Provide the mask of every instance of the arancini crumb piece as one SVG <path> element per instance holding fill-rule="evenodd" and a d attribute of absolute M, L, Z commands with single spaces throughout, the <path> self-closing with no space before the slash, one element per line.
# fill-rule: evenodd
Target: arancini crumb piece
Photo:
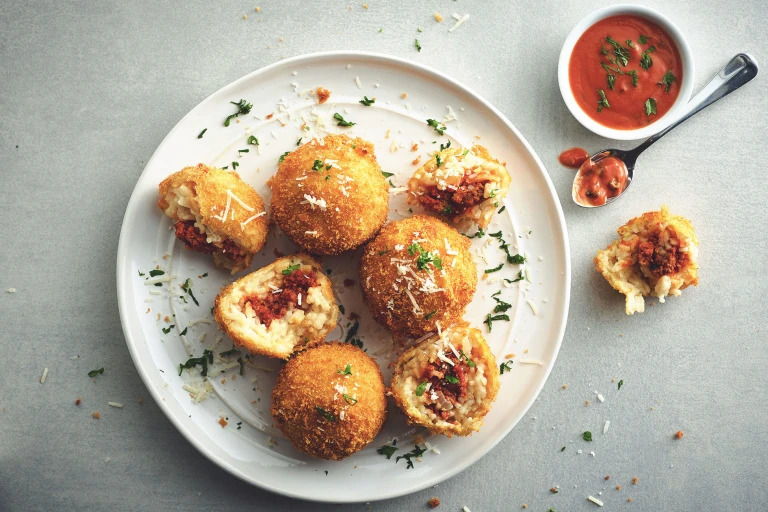
<path fill-rule="evenodd" d="M 438 507 L 440 506 L 440 502 L 439 498 L 435 497 L 433 497 L 429 500 L 428 501 L 428 506 L 433 509 Z"/>
<path fill-rule="evenodd" d="M 676 439 L 680 439 L 685 436 L 684 435 L 683 431 L 680 430 L 675 433 L 675 437 Z"/>
<path fill-rule="evenodd" d="M 323 104 L 329 99 L 331 95 L 331 91 L 319 86 L 316 90 L 316 94 L 317 98 L 319 104 Z"/>
<path fill-rule="evenodd" d="M 639 481 L 638 477 L 634 477 L 632 481 L 633 484 L 636 485 L 637 485 Z"/>

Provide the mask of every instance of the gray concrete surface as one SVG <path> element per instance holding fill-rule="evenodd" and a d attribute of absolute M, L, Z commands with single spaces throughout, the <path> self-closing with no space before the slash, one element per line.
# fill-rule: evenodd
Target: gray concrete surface
<path fill-rule="evenodd" d="M 576 144 L 594 150 L 615 144 L 586 132 L 570 115 L 559 97 L 555 74 L 560 45 L 576 21 L 605 2 L 485 2 L 478 0 L 404 2 L 369 0 L 369 9 L 345 2 L 204 1 L 68 2 L 2 0 L 0 9 L 0 298 L 0 511 L 116 510 L 383 511 L 424 510 L 431 495 L 441 497 L 441 510 L 482 512 L 508 510 L 593 510 L 586 495 L 600 495 L 609 510 L 765 510 L 768 505 L 768 415 L 766 411 L 768 230 L 764 162 L 768 107 L 764 76 L 687 122 L 641 158 L 638 179 L 627 198 L 600 212 L 577 209 L 568 199 L 572 173 L 556 164 L 559 151 Z M 332 49 L 370 50 L 410 58 L 446 72 L 476 89 L 514 122 L 545 162 L 563 204 L 571 239 L 573 286 L 570 315 L 562 351 L 542 394 L 523 421 L 492 452 L 458 476 L 430 490 L 386 502 L 339 506 L 319 505 L 276 496 L 243 483 L 212 464 L 183 439 L 149 397 L 129 357 L 118 318 L 114 270 L 119 231 L 125 206 L 144 164 L 173 125 L 207 95 L 247 73 L 287 56 Z M 612 239 L 615 228 L 633 216 L 663 203 L 694 221 L 701 243 L 701 286 L 631 318 L 624 315 L 622 301 L 592 268 L 593 253 Z M 766 65 L 765 34 L 768 10 L 764 1 L 723 2 L 646 1 L 679 24 L 695 53 L 698 90 L 735 52 L 748 50 Z M 433 19 L 433 12 L 472 14 L 454 34 Z M 600 431 L 605 420 L 611 420 L 611 432 L 588 445 L 579 439 L 584 430 Z M 108 371 L 94 383 L 84 374 L 103 365 Z M 108 399 L 129 403 L 125 410 L 105 410 Z M 91 420 L 92 404 L 102 404 L 103 420 Z M 422 51 L 417 53 L 412 42 L 419 26 Z M 45 385 L 38 383 L 43 367 L 51 368 Z M 605 404 L 594 401 L 594 389 L 606 395 Z M 672 439 L 677 429 L 686 432 L 682 441 Z M 612 378 L 624 379 L 620 392 Z M 88 406 L 74 406 L 77 396 Z"/>

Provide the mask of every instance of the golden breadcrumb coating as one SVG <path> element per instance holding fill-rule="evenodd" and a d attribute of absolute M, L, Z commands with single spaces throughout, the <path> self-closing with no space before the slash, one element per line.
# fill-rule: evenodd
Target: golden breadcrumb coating
<path fill-rule="evenodd" d="M 479 430 L 498 393 L 500 386 L 499 370 L 494 356 L 479 330 L 462 323 L 436 334 L 405 351 L 398 359 L 390 387 L 392 396 L 410 424 L 424 426 L 434 434 L 467 436 Z M 461 396 L 456 392 L 462 384 L 466 388 Z M 451 384 L 446 378 L 453 378 L 455 384 Z"/>
<path fill-rule="evenodd" d="M 241 278 L 222 289 L 215 299 L 214 316 L 219 327 L 226 333 L 236 346 L 241 347 L 251 353 L 286 359 L 293 353 L 316 341 L 322 341 L 337 324 L 338 307 L 333 294 L 331 282 L 324 274 L 319 263 L 308 255 L 302 253 L 283 257 L 268 265 Z M 278 318 L 271 319 L 275 314 L 270 314 L 270 323 L 259 317 L 252 304 L 247 304 L 253 296 L 273 301 L 285 300 L 288 309 Z M 285 284 L 293 273 L 313 275 L 316 284 L 294 298 Z"/>
<path fill-rule="evenodd" d="M 693 226 L 689 220 L 681 216 L 670 215 L 667 205 L 663 205 L 660 211 L 652 211 L 632 219 L 618 229 L 619 238 L 605 249 L 598 252 L 594 262 L 597 269 L 615 289 L 626 296 L 626 314 L 644 311 L 644 296 L 652 295 L 658 297 L 660 302 L 664 302 L 664 296 L 681 296 L 681 290 L 691 285 L 698 286 L 698 265 L 696 261 L 698 253 L 698 242 Z"/>
<path fill-rule="evenodd" d="M 449 221 L 459 229 L 468 229 L 473 223 L 480 228 L 486 227 L 508 193 L 511 178 L 504 164 L 493 158 L 484 146 L 476 145 L 469 149 L 453 147 L 438 151 L 421 167 L 414 174 L 408 181 L 408 200 L 410 204 L 423 206 L 427 212 Z"/>
<path fill-rule="evenodd" d="M 358 138 L 351 138 L 345 135 L 329 135 L 322 139 L 313 139 L 286 156 L 269 183 L 272 190 L 271 210 L 276 222 L 289 238 L 310 253 L 332 255 L 356 248 L 374 236 L 386 220 L 388 211 L 389 187 L 375 158 L 373 144 Z"/>
<path fill-rule="evenodd" d="M 203 164 L 187 167 L 169 176 L 160 183 L 158 206 L 175 222 L 182 221 L 195 222 L 195 229 L 206 236 L 208 242 L 218 247 L 213 254 L 216 264 L 231 269 L 233 273 L 246 269 L 250 264 L 254 256 L 265 244 L 269 222 L 262 197 L 235 172 L 209 167 Z M 222 249 L 221 243 L 227 240 L 232 241 L 243 253 L 235 258 L 230 258 L 226 248 Z"/>
<path fill-rule="evenodd" d="M 471 241 L 446 224 L 427 215 L 417 215 L 412 217 L 389 223 L 381 231 L 378 236 L 365 247 L 359 268 L 362 290 L 371 311 L 377 321 L 398 336 L 416 338 L 436 330 L 438 322 L 446 327 L 460 320 L 466 307 L 473 298 L 477 282 L 477 270 L 469 252 Z"/>
<path fill-rule="evenodd" d="M 358 347 L 338 342 L 318 344 L 296 355 L 281 369 L 272 392 L 271 413 L 275 424 L 298 451 L 323 459 L 340 460 L 362 449 L 373 440 L 380 431 L 386 417 L 385 388 L 378 365 Z"/>

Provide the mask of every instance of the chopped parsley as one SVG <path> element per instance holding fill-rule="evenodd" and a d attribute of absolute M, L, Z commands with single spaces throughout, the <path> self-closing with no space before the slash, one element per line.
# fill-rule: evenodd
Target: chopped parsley
<path fill-rule="evenodd" d="M 507 279 L 505 277 L 504 281 L 509 284 L 510 284 L 521 281 L 525 279 L 525 277 L 522 270 L 520 270 L 516 279 L 513 280 Z"/>
<path fill-rule="evenodd" d="M 442 270 L 442 263 L 441 259 L 429 251 L 425 252 L 418 242 L 416 242 L 408 246 L 408 252 L 410 256 L 418 255 L 417 262 L 416 260 L 418 270 L 425 270 L 430 271 L 429 264 L 431 264 L 438 270 Z"/>
<path fill-rule="evenodd" d="M 172 324 L 165 328 L 162 328 L 162 332 L 165 334 L 171 333 L 169 332 L 176 326 Z"/>
<path fill-rule="evenodd" d="M 653 98 L 649 98 L 645 103 L 645 112 L 647 116 L 649 116 L 657 113 L 656 108 L 656 100 Z"/>
<path fill-rule="evenodd" d="M 463 234 L 463 236 L 464 236 L 471 239 L 474 238 L 480 238 L 484 236 L 485 235 L 485 231 L 481 228 L 478 228 L 478 231 L 474 234 L 473 235 L 469 235 Z"/>
<path fill-rule="evenodd" d="M 359 339 L 355 338 L 350 341 L 350 344 L 359 348 L 363 349 L 363 342 Z M 365 351 L 367 352 L 367 348 Z"/>
<path fill-rule="evenodd" d="M 611 45 L 614 49 L 613 53 L 618 61 L 622 61 L 621 62 L 623 66 L 627 66 L 630 56 L 629 51 L 625 48 L 617 41 L 613 39 L 609 36 L 606 36 L 605 41 Z M 605 49 L 603 49 L 603 53 L 606 54 Z"/>
<path fill-rule="evenodd" d="M 371 106 L 374 102 L 375 104 L 375 98 L 371 99 L 367 98 L 365 95 L 363 99 L 359 101 L 359 103 L 365 106 Z"/>
<path fill-rule="evenodd" d="M 297 263 L 293 265 L 289 265 L 286 269 L 282 270 L 282 275 L 286 275 L 287 276 L 291 275 L 294 271 L 296 271 L 300 269 L 300 263 Z"/>
<path fill-rule="evenodd" d="M 649 54 L 655 51 L 655 46 L 651 46 L 641 54 L 640 66 L 646 71 L 654 64 Z"/>
<path fill-rule="evenodd" d="M 563 446 L 560 451 L 561 452 L 562 452 L 566 450 L 566 446 Z"/>
<path fill-rule="evenodd" d="M 394 174 L 394 173 L 387 172 L 383 171 L 381 171 L 381 173 L 385 178 L 389 178 L 395 175 Z"/>
<path fill-rule="evenodd" d="M 499 295 L 503 292 L 498 291 L 491 296 L 497 303 L 493 311 L 495 313 L 502 313 L 506 311 L 513 306 L 498 298 L 497 295 Z"/>
<path fill-rule="evenodd" d="M 343 375 L 352 375 L 351 366 L 351 364 L 347 364 L 344 370 L 337 370 L 337 373 Z"/>
<path fill-rule="evenodd" d="M 231 161 L 232 165 L 233 170 L 234 170 L 239 166 L 239 162 L 233 161 L 232 162 Z"/>
<path fill-rule="evenodd" d="M 197 137 L 198 139 L 202 139 L 204 135 L 207 130 L 207 128 L 204 128 L 199 134 Z"/>
<path fill-rule="evenodd" d="M 184 284 L 179 286 L 191 297 L 194 303 L 199 307 L 199 303 L 193 294 L 193 293 L 190 287 L 190 280 L 191 279 L 187 278 Z"/>
<path fill-rule="evenodd" d="M 592 434 L 590 431 L 586 431 L 583 433 L 583 437 L 584 441 L 592 442 Z"/>
<path fill-rule="evenodd" d="M 467 365 L 468 366 L 473 368 L 477 366 L 476 365 L 463 351 L 464 350 L 460 350 L 460 360 L 465 360 Z"/>
<path fill-rule="evenodd" d="M 96 376 L 104 373 L 104 369 L 103 367 L 97 370 L 93 370 L 88 372 L 88 377 L 92 378 L 96 377 Z"/>
<path fill-rule="evenodd" d="M 150 277 L 155 277 L 160 275 L 164 275 L 166 273 L 162 270 L 156 269 L 154 269 L 149 272 Z"/>
<path fill-rule="evenodd" d="M 247 144 L 252 145 L 259 145 L 259 141 L 258 140 L 255 136 L 251 135 L 250 135 L 247 140 Z"/>
<path fill-rule="evenodd" d="M 227 127 L 230 125 L 231 120 L 241 115 L 244 115 L 250 113 L 252 107 L 252 103 L 248 103 L 242 99 L 237 103 L 230 101 L 230 103 L 238 107 L 238 111 L 235 113 L 227 117 L 224 123 L 224 126 Z"/>
<path fill-rule="evenodd" d="M 630 39 L 628 39 L 624 42 L 631 48 L 635 48 L 634 44 L 633 43 Z"/>
<path fill-rule="evenodd" d="M 209 349 L 205 349 L 202 356 L 197 358 L 192 358 L 188 359 L 186 363 L 179 364 L 179 377 L 184 369 L 190 369 L 198 365 L 202 365 L 201 374 L 203 377 L 207 376 L 208 370 L 208 364 L 213 364 L 213 354 Z"/>
<path fill-rule="evenodd" d="M 600 97 L 599 101 L 598 99 L 597 110 L 599 112 L 601 112 L 603 107 L 605 107 L 609 108 L 610 104 L 607 99 L 605 95 L 604 90 L 600 89 L 597 90 L 597 91 Z"/>
<path fill-rule="evenodd" d="M 206 272 L 204 273 L 199 277 L 204 278 L 208 276 L 208 273 Z"/>
<path fill-rule="evenodd" d="M 143 273 L 139 270 L 137 270 L 138 274 L 140 277 L 145 276 L 145 273 Z"/>
<path fill-rule="evenodd" d="M 506 314 L 493 315 L 489 313 L 486 318 L 483 322 L 488 325 L 489 333 L 492 332 L 492 325 L 493 321 L 500 321 L 498 320 L 510 321 L 510 317 Z"/>
<path fill-rule="evenodd" d="M 402 456 L 398 456 L 396 459 L 396 463 L 401 459 L 406 459 L 407 463 L 406 469 L 412 468 L 414 467 L 413 463 L 412 458 L 416 458 L 420 457 L 427 451 L 426 448 L 420 448 L 416 444 L 414 450 Z"/>
<path fill-rule="evenodd" d="M 614 90 L 614 86 L 616 77 L 616 75 L 612 74 L 608 74 L 607 77 L 607 83 L 608 87 L 610 90 Z"/>
<path fill-rule="evenodd" d="M 414 44 L 418 52 L 420 52 L 422 48 L 418 40 L 419 39 L 415 39 Z"/>
<path fill-rule="evenodd" d="M 416 396 L 422 396 L 426 389 L 428 382 L 429 381 L 424 381 L 418 385 L 415 391 Z"/>
<path fill-rule="evenodd" d="M 314 409 L 324 418 L 329 421 L 335 421 L 335 416 L 329 412 L 322 408 L 318 406 L 314 406 Z"/>
<path fill-rule="evenodd" d="M 453 213 L 453 208 L 449 205 L 448 205 L 441 210 L 441 214 L 444 215 L 449 215 Z"/>
<path fill-rule="evenodd" d="M 632 85 L 636 87 L 638 83 L 639 77 L 636 70 L 633 70 L 625 73 L 627 75 L 632 77 Z"/>
<path fill-rule="evenodd" d="M 390 445 L 385 445 L 377 449 L 377 453 L 383 455 L 389 460 L 392 456 L 398 449 L 396 446 Z"/>
<path fill-rule="evenodd" d="M 383 251 L 379 251 L 378 254 L 380 256 L 382 256 L 392 251 L 388 248 L 385 248 L 387 249 Z"/>
<path fill-rule="evenodd" d="M 665 92 L 669 92 L 672 84 L 676 81 L 676 77 L 671 70 L 667 70 L 661 81 L 657 85 L 665 85 Z"/>
<path fill-rule="evenodd" d="M 424 316 L 425 320 L 430 320 L 437 312 L 437 310 L 436 310 L 429 313 Z"/>
<path fill-rule="evenodd" d="M 350 328 L 345 338 L 345 343 L 347 343 L 354 338 L 355 334 L 356 335 L 360 325 L 359 321 L 355 321 L 353 325 Z"/>
<path fill-rule="evenodd" d="M 317 159 L 318 160 L 315 160 L 312 167 L 312 171 L 318 171 L 322 170 L 323 166 L 323 162 L 321 160 Z"/>
<path fill-rule="evenodd" d="M 335 113 L 333 117 L 335 119 L 339 122 L 337 124 L 338 126 L 349 127 L 354 126 L 356 123 L 348 121 L 345 120 L 339 113 Z"/>
<path fill-rule="evenodd" d="M 303 139 L 303 137 L 300 137 L 297 141 L 296 146 L 300 146 L 301 143 Z"/>
<path fill-rule="evenodd" d="M 185 327 L 180 334 L 182 336 L 186 335 L 187 333 L 187 331 L 188 327 Z"/>
<path fill-rule="evenodd" d="M 444 378 L 444 380 L 451 384 L 457 384 L 461 381 L 458 378 L 452 375 L 448 374 L 446 374 Z"/>
<path fill-rule="evenodd" d="M 485 274 L 488 274 L 496 272 L 502 269 L 503 267 L 503 263 L 494 268 L 487 269 L 485 270 Z"/>
<path fill-rule="evenodd" d="M 511 256 L 508 255 L 507 261 L 512 264 L 522 264 L 526 262 L 525 257 L 520 254 L 516 254 Z"/>
<path fill-rule="evenodd" d="M 500 375 L 502 375 L 506 372 L 507 372 L 511 371 L 512 367 L 511 365 L 515 362 L 511 360 L 509 360 L 505 362 L 500 364 Z"/>
<path fill-rule="evenodd" d="M 646 44 L 647 42 L 648 36 L 642 35 L 641 34 L 638 38 L 638 42 L 641 44 Z"/>
<path fill-rule="evenodd" d="M 339 311 L 343 314 L 345 314 L 345 307 L 341 304 L 339 304 L 338 307 Z"/>
<path fill-rule="evenodd" d="M 241 356 L 236 359 L 239 364 L 239 375 L 242 376 L 244 375 L 244 362 Z"/>
<path fill-rule="evenodd" d="M 343 396 L 344 399 L 347 403 L 348 404 L 352 406 L 356 405 L 358 401 L 357 399 L 345 393 Z"/>
<path fill-rule="evenodd" d="M 226 351 L 220 353 L 220 357 L 226 357 L 240 354 L 240 353 L 239 349 L 233 347 L 233 348 Z"/>
<path fill-rule="evenodd" d="M 500 190 L 496 189 L 492 189 L 489 195 L 490 198 L 494 198 L 498 192 Z"/>
<path fill-rule="evenodd" d="M 442 166 L 443 162 L 442 162 L 440 154 L 435 154 L 436 165 L 438 169 L 439 168 Z"/>
<path fill-rule="evenodd" d="M 247 153 L 251 150 L 247 149 L 240 149 L 239 148 L 238 153 Z"/>
<path fill-rule="evenodd" d="M 444 125 L 442 126 L 441 127 L 439 122 L 434 119 L 427 119 L 427 124 L 432 127 L 433 127 L 436 132 L 440 135 L 444 135 L 444 131 L 448 128 Z"/>
<path fill-rule="evenodd" d="M 623 379 L 622 381 L 621 379 L 618 383 L 618 389 L 616 390 L 620 390 L 622 386 L 624 383 Z"/>
<path fill-rule="evenodd" d="M 282 154 L 279 158 L 279 163 L 282 163 L 284 160 L 286 156 L 290 154 L 290 151 L 286 151 L 286 152 Z"/>
<path fill-rule="evenodd" d="M 440 151 L 444 151 L 446 149 L 450 148 L 451 144 L 451 143 L 450 139 L 445 145 L 441 143 L 440 146 Z"/>

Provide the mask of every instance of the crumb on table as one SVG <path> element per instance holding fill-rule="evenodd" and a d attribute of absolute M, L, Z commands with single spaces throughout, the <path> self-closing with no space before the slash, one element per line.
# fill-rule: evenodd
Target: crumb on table
<path fill-rule="evenodd" d="M 431 497 L 433 498 L 429 499 L 427 503 L 430 508 L 436 508 L 440 506 L 440 501 L 438 497 Z"/>

